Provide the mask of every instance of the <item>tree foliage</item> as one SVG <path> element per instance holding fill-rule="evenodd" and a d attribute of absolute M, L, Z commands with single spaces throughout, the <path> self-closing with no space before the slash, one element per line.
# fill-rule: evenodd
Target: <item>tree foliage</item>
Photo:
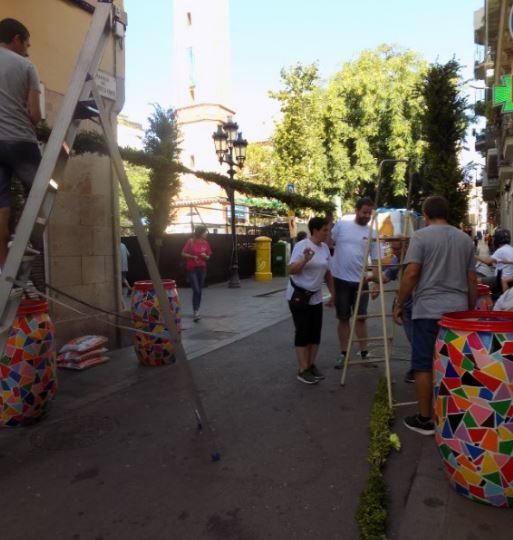
<path fill-rule="evenodd" d="M 286 189 L 288 184 L 294 184 L 296 192 L 308 196 L 326 198 L 327 182 L 325 171 L 325 154 L 323 149 L 321 116 L 323 92 L 320 83 L 318 68 L 315 64 L 305 66 L 298 64 L 287 70 L 282 70 L 281 75 L 283 88 L 276 92 L 270 92 L 271 97 L 278 100 L 283 117 L 277 126 L 273 141 L 275 156 L 272 168 L 275 187 Z"/>
<path fill-rule="evenodd" d="M 150 178 L 150 169 L 140 165 L 134 165 L 127 161 L 124 162 L 124 163 L 127 176 L 129 180 L 134 197 L 137 203 L 142 218 L 147 222 L 152 209 L 150 208 L 148 194 Z M 124 222 L 131 222 L 131 217 L 125 200 L 122 194 L 120 192 L 120 213 L 121 217 Z"/>
<path fill-rule="evenodd" d="M 374 196 L 380 162 L 385 159 L 408 160 L 418 167 L 422 159 L 423 145 L 421 138 L 421 118 L 423 107 L 422 97 L 417 90 L 419 82 L 425 73 L 427 66 L 413 51 L 397 51 L 389 46 L 384 45 L 373 51 L 364 51 L 355 61 L 344 64 L 342 68 L 330 81 L 327 88 L 323 120 L 327 170 L 332 192 L 341 194 L 345 198 L 364 194 Z M 382 198 L 379 204 L 404 205 L 407 188 L 406 164 L 401 163 L 383 168 Z"/>
<path fill-rule="evenodd" d="M 432 64 L 425 77 L 422 87 L 422 94 L 426 105 L 422 120 L 422 129 L 426 144 L 422 181 L 419 191 L 421 195 L 425 196 L 433 194 L 442 195 L 448 199 L 451 210 L 451 222 L 457 226 L 465 220 L 467 210 L 468 186 L 465 180 L 465 172 L 459 162 L 459 156 L 470 119 L 467 114 L 469 107 L 467 99 L 461 92 L 460 66 L 455 59 L 443 64 Z"/>
<path fill-rule="evenodd" d="M 147 188 L 149 211 L 148 217 L 149 233 L 155 239 L 162 238 L 170 221 L 171 206 L 174 197 L 178 194 L 180 187 L 180 179 L 177 171 L 169 167 L 165 162 L 150 169 L 148 188 Z M 165 109 L 158 105 L 154 105 L 154 111 L 148 119 L 150 127 L 145 131 L 144 149 L 148 155 L 162 157 L 172 162 L 177 161 L 180 153 L 179 142 L 179 133 L 175 111 L 171 109 Z"/>
<path fill-rule="evenodd" d="M 261 182 L 272 180 L 272 184 L 284 190 L 288 183 L 294 183 L 297 192 L 326 199 L 336 195 L 352 199 L 359 195 L 374 195 L 380 161 L 384 159 L 410 160 L 417 168 L 422 160 L 421 117 L 424 101 L 417 88 L 427 69 L 427 64 L 411 51 L 399 51 L 384 45 L 373 51 L 364 51 L 355 61 L 347 62 L 324 86 L 320 80 L 317 66 L 298 64 L 287 70 L 282 70 L 282 90 L 269 94 L 279 101 L 282 114 L 273 139 L 274 152 L 249 158 L 252 174 Z M 384 168 L 383 195 L 382 203 L 404 205 L 407 186 L 406 165 Z"/>

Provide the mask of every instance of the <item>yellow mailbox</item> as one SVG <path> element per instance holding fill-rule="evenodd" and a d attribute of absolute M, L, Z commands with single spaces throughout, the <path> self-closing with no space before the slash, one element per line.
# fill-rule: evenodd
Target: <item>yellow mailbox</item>
<path fill-rule="evenodd" d="M 265 281 L 272 280 L 271 263 L 271 238 L 263 236 L 256 238 L 256 268 L 255 279 L 258 281 Z"/>

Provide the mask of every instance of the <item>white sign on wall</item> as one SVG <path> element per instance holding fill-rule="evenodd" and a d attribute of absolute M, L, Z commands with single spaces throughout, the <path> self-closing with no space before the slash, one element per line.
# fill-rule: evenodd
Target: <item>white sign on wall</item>
<path fill-rule="evenodd" d="M 116 78 L 110 74 L 100 70 L 97 70 L 95 77 L 95 81 L 97 85 L 98 89 L 100 95 L 105 98 L 116 102 L 117 97 L 116 86 Z"/>

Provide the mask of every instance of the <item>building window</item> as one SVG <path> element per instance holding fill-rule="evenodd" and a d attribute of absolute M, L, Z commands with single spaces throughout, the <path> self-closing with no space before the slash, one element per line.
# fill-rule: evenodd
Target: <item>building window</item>
<path fill-rule="evenodd" d="M 188 26 L 192 26 L 192 16 L 191 12 L 187 12 L 187 24 Z"/>
<path fill-rule="evenodd" d="M 189 73 L 189 82 L 192 87 L 195 83 L 195 59 L 193 47 L 188 47 L 187 52 L 188 61 Z"/>

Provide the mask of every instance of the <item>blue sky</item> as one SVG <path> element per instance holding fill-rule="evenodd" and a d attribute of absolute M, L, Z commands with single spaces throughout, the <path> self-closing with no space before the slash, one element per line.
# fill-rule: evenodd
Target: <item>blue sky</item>
<path fill-rule="evenodd" d="M 280 88 L 280 70 L 299 61 L 305 63 L 318 62 L 323 77 L 328 78 L 345 62 L 356 57 L 361 50 L 375 47 L 382 43 L 389 43 L 417 51 L 427 60 L 444 62 L 454 56 L 466 67 L 464 76 L 471 79 L 474 59 L 473 26 L 473 12 L 484 5 L 484 0 L 317 0 L 231 0 L 231 40 L 233 104 L 240 127 L 250 140 L 263 138 L 271 132 L 273 115 L 277 112 L 276 104 L 267 96 L 268 90 Z M 159 103 L 164 106 L 173 106 L 170 88 L 172 79 L 172 25 L 172 0 L 124 0 L 129 19 L 127 37 L 127 97 L 123 113 L 131 118 L 143 122 L 151 110 L 149 103 Z"/>

